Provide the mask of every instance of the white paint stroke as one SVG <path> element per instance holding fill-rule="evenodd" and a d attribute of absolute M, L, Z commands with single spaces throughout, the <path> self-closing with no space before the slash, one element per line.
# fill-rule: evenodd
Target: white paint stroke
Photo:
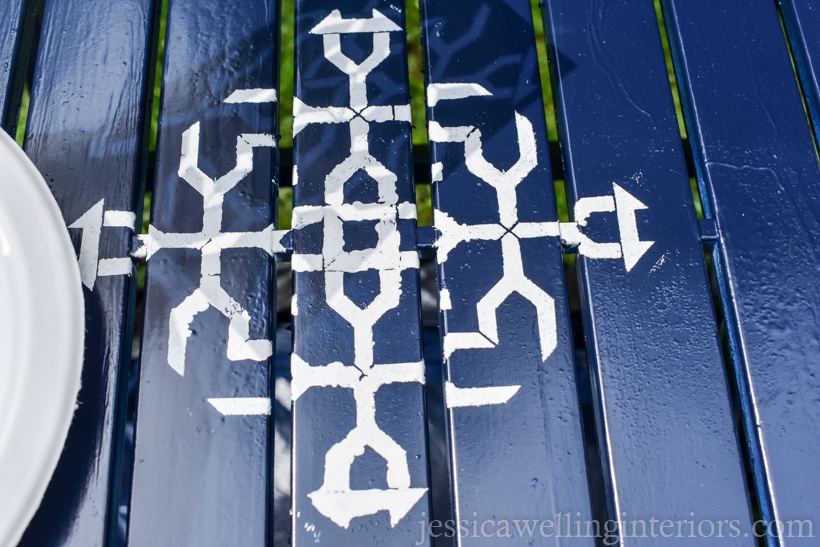
<path fill-rule="evenodd" d="M 322 255 L 314 254 L 298 254 L 294 253 L 291 258 L 291 267 L 294 272 L 304 272 L 321 271 L 324 267 L 323 259 Z"/>
<path fill-rule="evenodd" d="M 105 211 L 103 219 L 103 226 L 108 227 L 124 227 L 132 230 L 135 228 L 136 214 L 131 211 L 122 211 L 108 210 L 110 211 Z"/>
<path fill-rule="evenodd" d="M 345 492 L 318 490 L 308 495 L 316 508 L 340 527 L 347 529 L 350 525 L 350 521 L 354 518 L 372 515 L 385 510 L 389 513 L 391 527 L 395 527 L 418 502 L 427 491 L 427 488 L 401 488 L 386 490 L 376 489 L 343 491 Z"/>
<path fill-rule="evenodd" d="M 398 205 L 398 218 L 403 219 L 408 219 L 415 220 L 417 217 L 417 208 L 415 203 L 409 202 L 405 202 Z"/>
<path fill-rule="evenodd" d="M 445 360 L 450 358 L 453 353 L 458 350 L 471 349 L 487 349 L 495 347 L 495 344 L 480 332 L 447 332 L 443 337 L 443 352 Z"/>
<path fill-rule="evenodd" d="M 362 110 L 368 106 L 367 94 L 365 82 L 366 76 L 390 55 L 390 36 L 387 32 L 372 33 L 373 47 L 371 54 L 360 63 L 356 63 L 342 52 L 340 33 L 323 33 L 324 57 L 349 76 L 350 107 L 358 112 Z"/>
<path fill-rule="evenodd" d="M 442 126 L 436 121 L 430 120 L 428 123 L 428 137 L 431 142 L 464 142 L 470 133 L 476 129 L 472 126 L 468 126 L 446 127 Z"/>
<path fill-rule="evenodd" d="M 131 259 L 127 257 L 122 258 L 108 258 L 99 260 L 98 269 L 98 276 L 106 276 L 125 275 L 130 276 L 133 269 L 133 263 Z"/>
<path fill-rule="evenodd" d="M 480 85 L 475 83 L 432 83 L 427 86 L 427 93 L 428 105 L 431 107 L 435 106 L 439 101 L 446 100 L 453 100 L 476 96 L 490 96 L 491 94 L 487 89 Z"/>
<path fill-rule="evenodd" d="M 340 34 L 363 33 L 380 33 L 401 31 L 400 27 L 394 23 L 387 17 L 373 8 L 371 18 L 356 18 L 344 19 L 341 15 L 340 10 L 334 9 L 326 17 L 310 30 L 310 34 Z"/>
<path fill-rule="evenodd" d="M 439 291 L 439 309 L 442 311 L 447 311 L 452 309 L 452 305 L 451 296 L 449 289 L 444 288 Z"/>
<path fill-rule="evenodd" d="M 523 239 L 549 237 L 556 237 L 560 235 L 559 224 L 556 220 L 556 222 L 520 222 L 514 226 L 512 233 L 518 238 Z"/>
<path fill-rule="evenodd" d="M 615 212 L 615 202 L 612 196 L 581 197 L 576 203 L 574 209 L 575 223 L 561 223 L 560 230 L 562 239 L 568 246 L 578 246 L 578 254 L 594 259 L 614 259 L 621 258 L 621 245 L 617 242 L 596 242 L 581 232 L 580 227 L 585 227 L 589 218 L 593 213 L 610 212 Z"/>
<path fill-rule="evenodd" d="M 208 398 L 207 402 L 214 408 L 224 416 L 245 416 L 270 415 L 271 411 L 271 399 L 260 397 L 235 397 L 231 398 Z"/>
<path fill-rule="evenodd" d="M 631 270 L 654 243 L 654 241 L 641 241 L 638 232 L 635 212 L 638 210 L 647 209 L 647 206 L 617 184 L 613 183 L 614 194 L 624 262 L 627 273 Z"/>
<path fill-rule="evenodd" d="M 434 214 L 437 228 L 440 234 L 435 243 L 435 247 L 437 251 L 437 259 L 440 264 L 447 261 L 450 252 L 460 244 L 476 240 L 499 240 L 506 232 L 505 228 L 498 224 L 467 225 L 458 223 L 445 212 L 435 209 Z"/>
<path fill-rule="evenodd" d="M 272 355 L 272 341 L 268 339 L 250 339 L 250 314 L 221 287 L 221 252 L 226 249 L 257 248 L 271 255 L 275 252 L 282 252 L 281 239 L 286 232 L 274 230 L 272 224 L 257 232 L 222 232 L 222 224 L 224 196 L 253 171 L 253 148 L 276 147 L 275 139 L 269 134 L 242 134 L 236 137 L 236 165 L 225 174 L 215 179 L 205 174 L 199 167 L 200 124 L 196 122 L 183 132 L 178 175 L 203 196 L 203 218 L 201 231 L 190 233 L 166 233 L 151 225 L 147 236 L 140 239 L 145 249 L 134 254 L 143 255 L 147 261 L 162 249 L 195 248 L 201 252 L 200 285 L 169 313 L 168 365 L 179 374 L 184 375 L 188 340 L 192 334 L 191 324 L 196 316 L 212 306 L 229 320 L 228 331 L 227 356 L 229 360 L 244 360 L 263 361 Z"/>
<path fill-rule="evenodd" d="M 101 199 L 67 227 L 82 230 L 79 256 L 78 260 L 81 279 L 83 283 L 89 290 L 93 290 L 97 275 L 100 236 L 103 221 L 104 199 Z"/>
<path fill-rule="evenodd" d="M 516 112 L 515 117 L 519 150 L 519 157 L 513 166 L 505 170 L 497 168 L 484 157 L 482 146 L 481 133 L 478 129 L 468 134 L 465 143 L 465 162 L 469 171 L 491 186 L 496 190 L 501 224 L 511 229 L 518 220 L 516 188 L 536 166 L 538 162 L 537 151 L 534 130 L 532 125 L 527 118 Z"/>
<path fill-rule="evenodd" d="M 436 162 L 431 165 L 431 182 L 440 182 L 444 180 L 443 173 L 443 162 Z"/>
<path fill-rule="evenodd" d="M 355 117 L 356 113 L 351 109 L 347 107 L 321 107 L 317 108 L 307 105 L 295 96 L 293 102 L 293 132 L 294 136 L 300 133 L 304 128 L 310 124 L 316 124 L 347 123 Z"/>
<path fill-rule="evenodd" d="M 507 403 L 520 389 L 521 385 L 464 388 L 460 388 L 456 386 L 451 382 L 447 381 L 445 384 L 445 401 L 448 408 L 476 407 L 503 404 Z"/>
<path fill-rule="evenodd" d="M 517 293 L 534 305 L 536 309 L 537 321 L 542 360 L 546 361 L 557 346 L 557 329 L 555 305 L 552 297 L 534 283 L 524 274 L 519 241 L 511 233 L 502 238 L 502 255 L 504 266 L 504 274 L 501 280 L 480 299 L 476 306 L 480 332 L 495 344 L 499 344 L 497 317 L 498 310 L 511 294 Z"/>
<path fill-rule="evenodd" d="M 589 238 L 580 231 L 579 223 L 560 223 L 560 235 L 563 244 L 569 247 L 577 247 L 578 254 L 593 259 L 616 259 L 621 258 L 621 248 L 619 243 L 613 242 L 599 243 Z"/>
<path fill-rule="evenodd" d="M 277 101 L 277 94 L 276 89 L 256 88 L 252 89 L 236 90 L 223 101 L 226 103 L 232 104 L 245 103 L 271 103 Z"/>

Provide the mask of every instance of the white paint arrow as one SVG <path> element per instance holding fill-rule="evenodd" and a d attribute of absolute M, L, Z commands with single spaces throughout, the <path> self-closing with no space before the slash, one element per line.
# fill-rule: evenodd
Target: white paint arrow
<path fill-rule="evenodd" d="M 613 183 L 614 196 L 598 196 L 581 198 L 576 203 L 574 209 L 575 222 L 561 222 L 559 226 L 561 240 L 564 245 L 578 248 L 578 254 L 593 259 L 616 259 L 623 258 L 626 271 L 629 272 L 655 242 L 639 240 L 635 211 L 649 208 L 616 183 Z M 607 213 L 616 211 L 620 234 L 620 242 L 596 242 L 581 232 L 581 228 L 586 226 L 590 216 L 595 213 Z"/>
<path fill-rule="evenodd" d="M 78 260 L 82 283 L 90 290 L 93 290 L 97 277 L 103 276 L 126 275 L 131 275 L 132 267 L 132 262 L 129 257 L 109 258 L 99 259 L 99 248 L 102 227 L 124 227 L 133 231 L 136 217 L 134 213 L 129 211 L 104 211 L 104 199 L 100 199 L 67 228 L 82 230 L 79 259 Z"/>
<path fill-rule="evenodd" d="M 99 251 L 99 243 L 103 218 L 104 200 L 102 199 L 91 207 L 67 228 L 82 229 L 79 260 L 78 260 L 82 283 L 90 290 L 93 290 L 97 275 L 97 271 Z"/>
<path fill-rule="evenodd" d="M 641 241 L 638 232 L 635 211 L 649 208 L 647 206 L 617 184 L 613 183 L 616 210 L 621 239 L 621 244 L 626 271 L 629 272 L 654 243 L 654 241 Z"/>

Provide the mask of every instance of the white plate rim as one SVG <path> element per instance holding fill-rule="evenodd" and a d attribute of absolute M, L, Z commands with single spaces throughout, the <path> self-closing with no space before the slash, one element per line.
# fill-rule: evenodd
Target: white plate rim
<path fill-rule="evenodd" d="M 3 310 L 0 300 L 0 314 L 11 314 L 16 322 L 4 331 L 23 335 L 13 342 L 21 347 L 0 351 L 0 379 L 6 366 L 7 377 L 14 375 L 13 393 L 0 394 L 0 408 L 10 411 L 0 416 L 0 510 L 0 545 L 16 545 L 38 508 L 59 459 L 72 419 L 80 386 L 83 359 L 85 322 L 84 303 L 77 259 L 60 210 L 44 179 L 24 153 L 6 133 L 0 130 L 0 212 L 0 279 L 3 275 L 13 281 L 16 301 L 27 307 Z"/>

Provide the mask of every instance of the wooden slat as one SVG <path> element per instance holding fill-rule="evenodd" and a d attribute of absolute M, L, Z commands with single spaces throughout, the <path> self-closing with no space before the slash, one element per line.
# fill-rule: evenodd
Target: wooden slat
<path fill-rule="evenodd" d="M 497 533 L 523 537 L 512 522 L 537 521 L 534 537 L 541 543 L 556 534 L 556 528 L 539 529 L 542 522 L 564 514 L 582 522 L 590 521 L 591 509 L 560 240 L 530 4 L 528 0 L 475 4 L 465 0 L 427 0 L 423 3 L 429 130 L 435 202 L 434 223 L 441 235 L 436 243 L 445 371 L 445 386 L 455 515 L 460 545 L 498 545 Z M 594 545 L 593 536 L 575 539 L 573 545 Z M 489 523 L 476 534 L 472 522 Z M 512 529 L 504 532 L 504 520 Z"/>
<path fill-rule="evenodd" d="M 13 135 L 22 88 L 22 79 L 18 71 L 25 68 L 30 51 L 30 44 L 23 42 L 25 33 L 26 22 L 31 23 L 31 17 L 27 17 L 27 11 L 30 15 L 32 3 L 21 0 L 5 0 L 3 13 L 0 17 L 0 126 Z M 28 3 L 29 9 L 25 9 Z"/>
<path fill-rule="evenodd" d="M 272 279 L 274 239 L 277 111 L 275 102 L 278 68 L 279 7 L 275 0 L 258 0 L 194 2 L 171 0 L 168 11 L 163 90 L 151 226 L 144 241 L 147 254 L 146 302 L 129 537 L 131 545 L 265 545 L 270 536 L 272 447 L 270 411 L 273 378 L 271 358 L 275 316 L 275 283 Z"/>
<path fill-rule="evenodd" d="M 775 6 L 766 0 L 747 1 L 733 0 L 713 5 L 674 1 L 665 4 L 676 55 L 690 138 L 694 145 L 705 200 L 719 227 L 720 241 L 714 257 L 722 288 L 745 423 L 763 518 L 784 521 L 820 517 L 820 408 L 820 325 L 816 316 L 820 305 L 820 286 L 816 281 L 820 267 L 820 169 Z M 780 545 L 814 545 L 816 539 L 781 538 Z"/>
<path fill-rule="evenodd" d="M 816 139 L 820 141 L 820 39 L 820 5 L 810 0 L 779 0 L 783 16 L 783 21 L 788 32 L 788 36 L 797 71 L 801 81 L 805 98 L 812 121 Z"/>
<path fill-rule="evenodd" d="M 606 252 L 585 241 L 578 248 L 587 344 L 595 391 L 595 402 L 607 478 L 610 516 L 679 521 L 683 519 L 735 520 L 743 530 L 750 530 L 751 520 L 740 451 L 734 427 L 727 380 L 720 349 L 704 257 L 653 4 L 637 0 L 579 2 L 548 0 L 544 6 L 549 25 L 560 133 L 576 222 L 593 210 L 581 232 L 594 243 L 615 242 Z M 748 545 L 750 540 L 726 535 L 722 537 L 697 537 L 686 541 L 699 545 Z M 630 527 L 621 530 L 627 545 L 656 545 L 660 536 L 632 537 Z"/>
<path fill-rule="evenodd" d="M 293 544 L 310 546 L 317 542 L 333 545 L 407 545 L 420 541 L 420 527 L 430 518 L 419 304 L 418 255 L 416 250 L 409 105 L 402 4 L 371 0 L 337 3 L 321 0 L 297 0 L 294 199 L 294 352 L 291 360 L 294 434 L 293 459 Z"/>
<path fill-rule="evenodd" d="M 80 270 L 85 287 L 86 333 L 85 361 L 77 409 L 60 462 L 39 510 L 22 541 L 21 545 L 101 545 L 113 541 L 116 521 L 116 492 L 119 459 L 111 455 L 121 440 L 124 387 L 130 360 L 131 336 L 130 310 L 134 287 L 129 250 L 137 212 L 141 207 L 141 159 L 147 100 L 150 31 L 154 14 L 151 0 L 60 0 L 47 2 L 34 78 L 24 149 L 47 181 L 79 246 Z"/>

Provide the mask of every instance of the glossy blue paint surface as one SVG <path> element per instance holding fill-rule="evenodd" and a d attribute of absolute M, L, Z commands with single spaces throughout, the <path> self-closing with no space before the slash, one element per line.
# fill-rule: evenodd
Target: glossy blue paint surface
<path fill-rule="evenodd" d="M 127 257 L 131 245 L 131 228 L 101 226 L 103 211 L 137 212 L 141 206 L 140 186 L 142 141 L 146 101 L 148 54 L 153 5 L 147 0 L 60 1 L 46 2 L 25 139 L 25 150 L 45 178 L 59 204 L 68 225 L 73 224 L 102 199 L 103 208 L 93 222 L 99 230 L 99 259 Z M 132 276 L 97 276 L 90 291 L 90 279 L 85 275 L 86 345 L 82 384 L 77 409 L 62 456 L 41 507 L 23 539 L 22 545 L 102 545 L 112 537 L 108 512 L 114 503 L 118 470 L 114 453 L 121 439 L 122 388 L 130 357 L 131 333 L 129 314 L 133 295 Z M 70 229 L 73 240 L 89 249 L 96 247 L 86 230 Z M 109 29 L 105 32 L 88 33 L 88 28 Z M 118 108 L 100 107 L 118 104 Z M 98 266 L 92 262 L 92 274 Z"/>
<path fill-rule="evenodd" d="M 787 30 L 792 53 L 803 90 L 808 109 L 811 116 L 816 140 L 820 136 L 820 41 L 818 37 L 820 33 L 820 5 L 809 0 L 779 0 L 784 23 Z"/>
<path fill-rule="evenodd" d="M 10 111 L 15 100 L 16 91 L 21 91 L 13 89 L 16 74 L 19 64 L 25 57 L 21 55 L 20 43 L 23 32 L 23 25 L 25 21 L 24 0 L 7 0 L 3 14 L 0 18 L 0 127 L 7 128 L 11 122 L 10 118 L 16 117 L 16 113 Z"/>
<path fill-rule="evenodd" d="M 446 381 L 449 389 L 519 387 L 508 401 L 491 405 L 483 394 L 476 402 L 481 406 L 453 406 L 457 398 L 445 391 L 455 515 L 459 545 L 497 545 L 504 541 L 503 520 L 556 519 L 557 514 L 571 514 L 573 519 L 589 521 L 591 508 L 560 240 L 557 236 L 557 218 L 530 5 L 529 1 L 477 2 L 427 0 L 422 4 L 428 103 L 428 116 L 434 177 L 435 224 L 441 234 L 436 245 Z M 496 169 L 513 173 L 514 188 L 496 191 L 490 183 L 491 175 L 465 162 L 468 143 L 442 136 L 438 128 L 464 128 L 481 141 L 481 154 Z M 459 241 L 454 248 L 446 242 L 458 234 L 450 228 L 454 223 L 473 226 L 485 225 L 501 231 L 495 237 Z M 556 234 L 546 237 L 526 237 L 514 231 L 526 223 L 553 223 Z M 447 84 L 476 84 L 484 90 L 462 98 L 445 99 Z M 472 331 L 487 346 L 452 349 L 460 336 Z M 492 532 L 475 534 L 471 523 L 490 521 Z M 565 540 L 567 545 L 594 545 L 592 536 Z M 490 315 L 497 317 L 497 333 L 482 323 Z M 549 541 L 536 531 L 537 545 Z M 515 214 L 499 212 L 513 206 Z M 535 148 L 527 149 L 526 140 L 531 139 Z M 498 297 L 487 309 L 482 304 Z M 539 327 L 539 312 L 546 323 Z M 459 129 L 443 129 L 457 135 Z"/>
<path fill-rule="evenodd" d="M 729 328 L 743 414 L 763 518 L 780 520 L 815 519 L 820 515 L 820 462 L 816 455 L 820 446 L 820 326 L 817 321 L 820 287 L 816 282 L 820 265 L 820 169 L 775 6 L 767 1 L 731 2 L 694 7 L 691 3 L 673 1 L 666 3 L 670 32 L 677 56 L 689 134 L 695 148 L 703 194 L 717 222 L 721 237 L 715 255 Z M 812 545 L 817 539 L 781 538 L 780 545 Z"/>
<path fill-rule="evenodd" d="M 424 394 L 421 379 L 383 383 L 376 379 L 378 374 L 390 375 L 401 369 L 423 372 L 410 129 L 409 115 L 403 3 L 365 0 L 341 4 L 318 0 L 296 1 L 296 96 L 306 107 L 296 112 L 294 128 L 302 128 L 294 137 L 295 180 L 294 191 L 294 352 L 292 357 L 293 393 L 293 541 L 295 545 L 405 545 L 420 541 L 422 528 L 430 516 Z M 363 91 L 352 90 L 351 78 L 325 56 L 325 42 L 350 60 L 336 60 L 342 66 L 362 65 Z M 340 174 L 336 193 L 327 191 L 335 168 L 354 155 L 352 149 L 369 155 L 370 175 L 358 163 Z M 310 108 L 336 107 L 350 121 L 302 124 L 310 120 Z M 367 319 L 348 321 L 355 310 L 371 310 L 373 326 L 371 336 Z M 352 266 L 356 252 L 369 253 L 373 261 L 358 268 Z M 336 384 L 330 367 L 339 367 L 339 375 L 354 375 L 343 385 Z M 383 121 L 375 121 L 370 107 L 388 107 Z M 344 238 L 341 250 L 331 237 L 337 234 Z M 379 214 L 363 220 L 368 206 Z M 356 26 L 343 20 L 364 19 Z M 339 504 L 331 510 L 322 501 Z"/>
<path fill-rule="evenodd" d="M 276 150 L 272 146 L 277 130 L 276 104 L 271 100 L 278 78 L 279 7 L 275 0 L 196 3 L 172 0 L 169 5 L 155 184 L 150 235 L 160 233 L 208 233 L 188 249 L 167 245 L 147 259 L 146 300 L 129 534 L 130 545 L 265 545 L 270 535 L 272 440 L 269 415 L 261 410 L 241 415 L 225 415 L 209 400 L 235 398 L 240 405 L 255 397 L 263 406 L 272 396 L 272 348 L 275 290 L 270 253 L 261 247 L 239 247 L 223 239 L 219 249 L 213 245 L 223 235 L 265 231 L 275 219 Z M 183 360 L 171 345 L 172 332 L 180 332 L 187 343 Z M 235 91 L 256 90 L 257 101 L 241 102 Z M 199 179 L 206 194 L 217 179 L 221 188 L 206 199 L 195 187 Z M 192 303 L 192 314 L 172 321 L 170 317 Z M 249 355 L 245 339 L 267 349 Z M 260 237 L 259 245 L 270 245 L 270 234 Z M 246 171 L 225 176 L 244 164 Z M 242 333 L 243 316 L 248 332 Z"/>
<path fill-rule="evenodd" d="M 774 5 L 763 0 L 709 4 L 665 1 L 708 222 L 701 235 L 713 245 L 733 359 L 728 383 L 653 8 L 637 1 L 546 2 L 565 174 L 573 202 L 600 195 L 618 202 L 614 182 L 647 207 L 633 210 L 637 235 L 653 245 L 628 268 L 623 258 L 578 258 L 608 507 L 590 507 L 598 455 L 586 454 L 579 408 L 590 391 L 576 375 L 559 236 L 556 212 L 528 1 L 423 1 L 427 84 L 479 84 L 429 106 L 428 118 L 439 127 L 468 128 L 445 137 L 430 126 L 437 226 L 416 237 L 409 124 L 400 107 L 381 115 L 357 106 L 351 120 L 382 116 L 403 118 L 370 122 L 366 145 L 374 161 L 396 174 L 396 208 L 361 169 L 341 189 L 342 202 L 385 205 L 386 223 L 353 217 L 334 227 L 326 177 L 350 154 L 350 123 L 310 123 L 313 108 L 337 107 L 343 118 L 350 103 L 349 79 L 325 57 L 319 23 L 337 9 L 341 19 L 385 16 L 390 54 L 365 76 L 368 106 L 408 104 L 403 32 L 387 27 L 403 25 L 403 3 L 369 0 L 346 4 L 299 0 L 297 95 L 306 106 L 297 114 L 295 197 L 295 356 L 309 367 L 362 365 L 353 328 L 338 309 L 340 292 L 326 286 L 339 257 L 309 258 L 327 252 L 328 238 L 342 229 L 344 253 L 371 249 L 386 232 L 404 255 L 384 271 L 400 270 L 400 293 L 374 269 L 341 275 L 344 295 L 363 310 L 390 292 L 398 301 L 375 322 L 372 348 L 376 367 L 422 362 L 418 272 L 408 257 L 437 246 L 443 344 L 428 344 L 427 388 L 417 379 L 382 385 L 374 395 L 374 422 L 404 453 L 411 488 L 424 491 L 398 518 L 382 508 L 336 524 L 312 497 L 345 468 L 341 457 L 325 455 L 368 417 L 361 393 L 307 376 L 297 364 L 289 387 L 288 332 L 279 333 L 279 359 L 229 356 L 230 317 L 249 315 L 249 340 L 271 340 L 275 333 L 273 258 L 260 247 L 222 250 L 218 285 L 230 299 L 203 305 L 189 326 L 184 372 L 169 356 L 169 315 L 201 285 L 202 253 L 213 253 L 213 234 L 184 248 L 163 248 L 150 255 L 129 543 L 133 545 L 259 545 L 292 539 L 296 544 L 367 545 L 439 544 L 424 532 L 450 533 L 429 520 L 448 515 L 445 451 L 450 461 L 458 544 L 506 543 L 501 521 L 554 519 L 582 523 L 604 511 L 609 518 L 733 522 L 740 536 L 664 538 L 663 545 L 753 545 L 749 497 L 765 519 L 818 521 L 820 502 L 819 358 L 820 170 Z M 141 202 L 152 26 L 157 2 L 149 0 L 47 0 L 25 146 L 59 201 L 77 250 L 99 249 L 99 259 L 127 259 Z M 222 232 L 262 232 L 275 220 L 276 152 L 267 139 L 277 133 L 276 106 L 267 90 L 244 102 L 226 101 L 237 90 L 277 88 L 279 8 L 275 0 L 226 3 L 171 0 L 152 222 L 155 243 L 168 233 L 190 234 L 202 231 L 204 198 L 190 184 L 192 164 L 214 179 L 237 165 L 237 136 L 253 149 L 243 155 L 254 169 L 219 201 Z M 125 377 L 130 350 L 132 276 L 106 274 L 96 261 L 86 273 L 87 348 L 80 402 L 62 459 L 41 507 L 20 545 L 114 544 Z M 465 160 L 465 141 L 478 136 L 486 161 L 507 173 L 521 158 L 523 119 L 532 125 L 535 163 L 514 191 L 518 219 L 504 224 L 496 191 Z M 817 119 L 817 11 L 808 1 L 780 0 L 810 114 Z M 18 49 L 23 2 L 8 0 L 0 35 L 0 121 L 11 129 L 26 49 Z M 293 393 L 293 514 L 288 516 L 286 457 L 273 461 L 273 445 L 287 452 L 292 414 L 286 397 L 271 402 L 273 414 L 224 415 L 208 400 L 231 398 L 271 399 L 276 389 Z M 370 444 L 351 460 L 350 490 L 393 490 L 387 476 L 397 468 Z M 441 380 L 456 388 L 519 387 L 506 403 L 455 406 Z M 535 308 L 525 297 L 527 279 L 551 297 L 555 348 L 545 353 Z M 626 237 L 617 210 L 594 212 L 581 232 L 598 242 L 620 242 Z M 521 252 L 521 271 L 512 295 L 488 310 L 475 308 L 514 266 L 513 239 Z M 375 49 L 371 33 L 341 34 L 341 52 L 361 64 Z M 454 224 L 504 226 L 494 237 L 473 237 L 442 253 Z M 768 537 L 769 546 L 812 545 L 816 538 Z M 182 159 L 183 134 L 199 129 L 198 150 Z M 361 512 L 371 498 L 351 496 L 340 503 L 345 511 Z M 641 538 L 626 528 L 624 545 L 658 545 L 657 537 Z M 476 347 L 458 349 L 458 334 L 480 332 Z M 561 544 L 592 545 L 592 538 L 579 534 Z M 485 322 L 497 313 L 499 340 Z M 755 492 L 748 494 L 743 472 L 752 473 Z M 446 414 L 448 446 L 437 428 Z M 534 222 L 550 233 L 534 237 Z M 741 403 L 732 416 L 731 391 Z"/>
<path fill-rule="evenodd" d="M 637 1 L 579 3 L 560 0 L 546 2 L 559 125 L 567 180 L 574 203 L 589 196 L 613 195 L 613 182 L 645 205 L 633 213 L 641 241 L 655 241 L 629 269 L 624 260 L 579 256 L 584 317 L 611 515 L 626 513 L 630 518 L 689 519 L 691 513 L 706 520 L 736 520 L 744 530 L 750 527 L 751 519 L 739 446 L 735 432 L 726 375 L 719 346 L 709 283 L 653 4 Z M 615 194 L 617 211 L 591 214 L 585 233 L 595 241 L 620 241 L 623 254 L 631 245 L 618 217 L 627 205 Z M 753 545 L 752 539 L 724 538 L 667 539 L 663 544 Z M 633 538 L 628 527 L 621 531 L 629 545 L 657 545 L 658 537 Z"/>

